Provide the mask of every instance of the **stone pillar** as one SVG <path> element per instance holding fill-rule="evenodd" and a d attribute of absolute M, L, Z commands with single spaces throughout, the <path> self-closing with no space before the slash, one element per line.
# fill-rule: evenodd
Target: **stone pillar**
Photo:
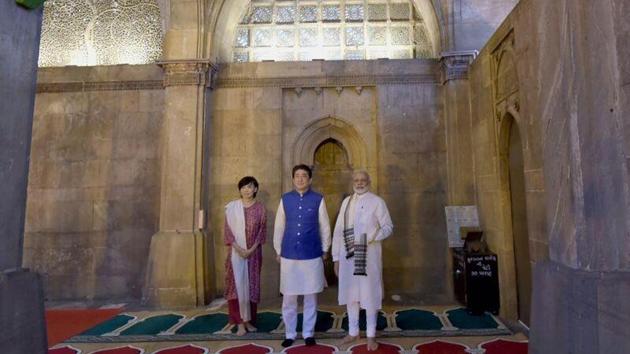
<path fill-rule="evenodd" d="M 144 301 L 152 306 L 173 308 L 190 307 L 204 304 L 208 269 L 204 260 L 205 236 L 202 213 L 204 208 L 202 186 L 203 150 L 205 135 L 207 93 L 214 71 L 213 65 L 209 61 L 199 60 L 179 60 L 160 63 L 164 70 L 165 102 L 161 147 L 161 195 L 159 231 L 152 238 L 148 263 L 144 297 Z"/>
<path fill-rule="evenodd" d="M 475 205 L 474 167 L 472 152 L 472 127 L 470 101 L 470 87 L 468 79 L 468 72 L 469 66 L 475 58 L 476 52 L 454 52 L 450 53 L 444 53 L 441 59 L 443 99 L 446 132 L 447 152 L 447 199 L 449 205 Z"/>
<path fill-rule="evenodd" d="M 0 1 L 0 80 L 0 105 L 2 112 L 0 119 L 0 207 L 0 329 L 0 353 L 12 354 L 27 353 L 45 353 L 47 345 L 45 328 L 42 284 L 40 276 L 21 267 L 30 148 L 36 84 L 37 65 L 42 15 L 42 8 L 30 11 L 16 5 L 15 1 Z"/>

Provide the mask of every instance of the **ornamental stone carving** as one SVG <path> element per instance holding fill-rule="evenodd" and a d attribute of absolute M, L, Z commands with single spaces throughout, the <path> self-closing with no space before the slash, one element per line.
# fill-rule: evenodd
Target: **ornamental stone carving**
<path fill-rule="evenodd" d="M 164 76 L 163 83 L 164 87 L 175 86 L 187 86 L 191 85 L 196 86 L 205 86 L 213 89 L 216 75 L 217 69 L 210 61 L 200 60 L 188 60 L 186 61 L 164 61 L 157 63 L 164 69 Z"/>
<path fill-rule="evenodd" d="M 441 83 L 445 85 L 448 81 L 455 80 L 468 80 L 468 73 L 469 67 L 477 55 L 477 51 L 464 51 L 460 52 L 455 52 L 443 53 L 440 60 L 441 66 Z"/>
<path fill-rule="evenodd" d="M 217 80 L 217 87 L 224 88 L 265 87 L 295 88 L 296 87 L 321 89 L 327 87 L 331 88 L 344 87 L 373 87 L 379 85 L 398 84 L 433 84 L 437 82 L 436 74 L 417 74 L 395 75 L 381 74 L 383 75 L 358 75 L 352 76 L 346 75 L 342 75 L 319 77 L 297 77 L 275 78 L 250 78 L 229 76 L 221 77 Z"/>

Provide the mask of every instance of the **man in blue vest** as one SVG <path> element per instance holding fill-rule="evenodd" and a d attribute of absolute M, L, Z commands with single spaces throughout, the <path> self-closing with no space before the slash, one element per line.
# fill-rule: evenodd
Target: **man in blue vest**
<path fill-rule="evenodd" d="M 314 331 L 317 315 L 317 294 L 323 291 L 326 284 L 323 261 L 326 257 L 331 241 L 329 220 L 323 196 L 310 189 L 312 172 L 308 166 L 302 164 L 294 167 L 292 171 L 292 178 L 295 189 L 283 195 L 280 202 L 276 216 L 274 228 L 274 246 L 281 269 L 280 280 L 280 291 L 283 295 L 282 315 L 285 326 L 285 339 L 282 343 L 282 347 L 290 347 L 294 342 L 296 337 L 298 298 L 301 294 L 304 297 L 302 335 L 307 346 L 315 345 Z"/>

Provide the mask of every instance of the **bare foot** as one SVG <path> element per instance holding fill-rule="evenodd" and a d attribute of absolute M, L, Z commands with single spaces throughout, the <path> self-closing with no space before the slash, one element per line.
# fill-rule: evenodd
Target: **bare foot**
<path fill-rule="evenodd" d="M 237 336 L 242 336 L 246 334 L 247 332 L 245 328 L 245 325 L 241 323 L 241 324 L 238 325 L 238 329 L 236 333 Z"/>
<path fill-rule="evenodd" d="M 256 332 L 257 330 L 257 328 L 250 323 L 249 322 L 245 322 L 245 327 L 248 332 Z"/>
<path fill-rule="evenodd" d="M 375 351 L 378 349 L 379 345 L 375 338 L 371 337 L 368 337 L 367 340 L 367 347 L 368 351 Z"/>
<path fill-rule="evenodd" d="M 358 340 L 359 338 L 359 336 L 354 336 L 348 335 L 338 341 L 338 344 L 342 345 L 349 344 Z"/>

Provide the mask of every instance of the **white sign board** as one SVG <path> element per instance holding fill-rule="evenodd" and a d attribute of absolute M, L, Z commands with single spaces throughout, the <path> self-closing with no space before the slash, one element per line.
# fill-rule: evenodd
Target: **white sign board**
<path fill-rule="evenodd" d="M 449 247 L 463 247 L 465 241 L 461 239 L 460 232 L 460 227 L 479 227 L 479 218 L 476 206 L 446 206 L 445 209 Z"/>

